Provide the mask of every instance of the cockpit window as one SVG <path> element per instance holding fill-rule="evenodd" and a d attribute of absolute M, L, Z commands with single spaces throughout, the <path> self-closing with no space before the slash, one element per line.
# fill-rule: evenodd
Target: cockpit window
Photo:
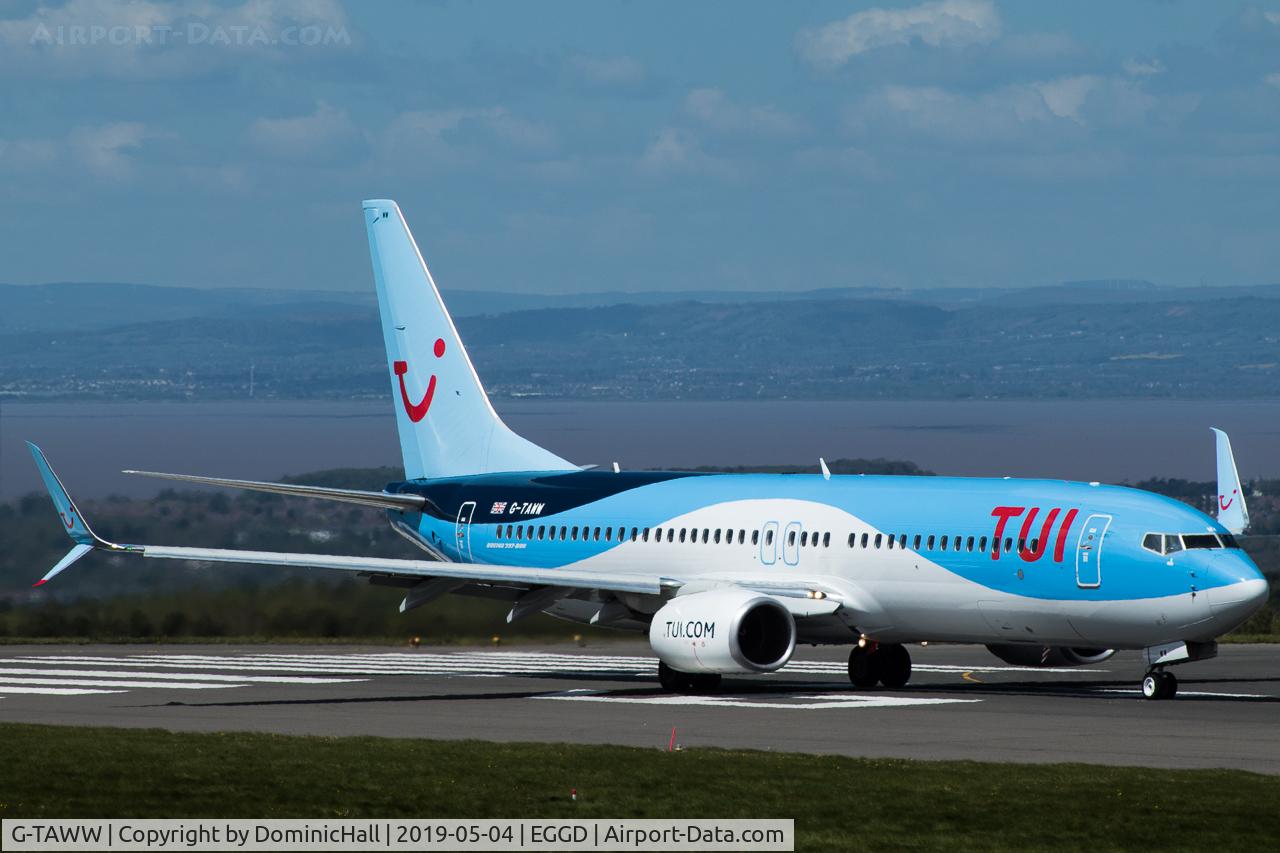
<path fill-rule="evenodd" d="M 1182 544 L 1179 536 L 1167 534 L 1164 537 L 1164 543 L 1165 547 L 1164 554 L 1170 554 L 1182 550 Z"/>
<path fill-rule="evenodd" d="M 1149 533 L 1144 536 L 1142 543 L 1143 547 L 1148 550 L 1158 554 L 1162 553 L 1162 534 Z"/>
<path fill-rule="evenodd" d="M 1213 534 L 1184 534 L 1182 538 L 1184 546 L 1188 549 L 1212 549 L 1222 547 L 1217 537 Z"/>
<path fill-rule="evenodd" d="M 1240 549 L 1241 547 L 1238 542 L 1232 534 L 1226 533 L 1228 534 L 1218 534 L 1218 535 L 1222 542 L 1224 547 L 1230 549 Z"/>

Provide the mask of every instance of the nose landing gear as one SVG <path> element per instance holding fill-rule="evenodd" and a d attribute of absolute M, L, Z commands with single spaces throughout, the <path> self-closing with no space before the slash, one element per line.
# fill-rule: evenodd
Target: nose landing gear
<path fill-rule="evenodd" d="M 1142 682 L 1142 691 L 1145 698 L 1149 700 L 1173 699 L 1177 692 L 1177 680 L 1175 674 L 1162 670 L 1152 670 L 1147 673 Z"/>
<path fill-rule="evenodd" d="M 854 686 L 861 689 L 871 689 L 878 683 L 887 688 L 896 689 L 905 686 L 911 675 L 911 662 L 909 652 L 901 644 L 881 644 L 872 642 L 864 646 L 855 646 L 850 653 L 848 668 L 849 677 Z"/>

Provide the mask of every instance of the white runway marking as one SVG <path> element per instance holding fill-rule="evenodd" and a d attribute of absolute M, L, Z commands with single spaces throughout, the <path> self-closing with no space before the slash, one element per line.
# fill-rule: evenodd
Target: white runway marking
<path fill-rule="evenodd" d="M 355 683 L 378 677 L 453 677 L 476 678 L 531 677 L 585 677 L 650 681 L 656 676 L 657 658 L 649 656 L 498 650 L 406 651 L 335 653 L 291 653 L 275 651 L 224 654 L 144 653 L 105 655 L 25 655 L 0 660 L 0 693 L 40 693 L 76 695 L 147 689 L 197 690 L 268 685 L 319 685 Z M 906 707 L 977 702 L 982 699 L 871 695 L 836 691 L 826 694 L 813 693 L 814 688 L 847 686 L 847 667 L 843 661 L 795 661 L 777 673 L 754 677 L 761 682 L 807 691 L 804 695 L 782 694 L 766 697 L 711 695 L 622 697 L 596 691 L 572 691 L 542 698 L 582 701 L 759 708 L 810 709 Z M 923 665 L 913 671 L 954 677 L 962 673 L 1070 672 L 1074 669 L 1035 669 L 998 665 L 983 666 Z M 795 684 L 822 676 L 822 683 Z"/>
<path fill-rule="evenodd" d="M 77 676 L 128 679 L 138 678 L 149 679 L 163 679 L 167 681 L 197 680 L 213 682 L 217 681 L 253 683 L 307 684 L 326 684 L 359 682 L 365 679 L 332 678 L 301 676 L 272 676 L 224 675 L 209 673 L 178 673 L 135 671 L 81 669 L 60 670 L 55 670 L 59 676 Z M 0 680 L 9 675 L 48 675 L 50 670 L 28 667 L 9 667 L 0 662 Z"/>
<path fill-rule="evenodd" d="M 31 694 L 54 695 L 75 695 L 117 693 L 126 691 L 97 689 L 79 689 L 0 684 L 0 694 Z"/>
<path fill-rule="evenodd" d="M 814 710 L 845 708 L 861 709 L 979 703 L 981 699 L 962 699 L 880 696 L 849 694 L 823 694 L 795 696 L 796 702 L 756 701 L 735 696 L 693 695 L 669 695 L 642 697 L 612 695 L 586 690 L 540 696 L 534 698 L 564 701 L 581 701 L 651 705 L 666 705 L 726 707 L 758 709 Z"/>
<path fill-rule="evenodd" d="M 243 684 L 213 683 L 199 683 L 187 681 L 136 681 L 132 680 L 47 678 L 13 677 L 0 673 L 4 683 L 10 685 L 39 685 L 81 687 L 142 688 L 191 689 L 191 690 L 229 688 L 247 686 Z"/>
<path fill-rule="evenodd" d="M 1247 698 L 1260 699 L 1273 698 L 1265 694 L 1233 693 L 1201 691 L 1192 691 L 1180 689 L 1176 692 L 1178 697 L 1187 696 L 1229 698 Z M 1141 695 L 1141 688 L 1103 688 L 1096 691 L 1097 692 L 1136 695 Z"/>

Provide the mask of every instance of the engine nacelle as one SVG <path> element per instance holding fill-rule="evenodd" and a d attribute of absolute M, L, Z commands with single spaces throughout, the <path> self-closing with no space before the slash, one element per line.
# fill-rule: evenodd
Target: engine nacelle
<path fill-rule="evenodd" d="M 1106 660 L 1115 654 L 1115 650 L 1109 649 L 1057 646 L 1040 646 L 1028 644 L 988 644 L 987 649 L 998 658 L 1010 664 L 1028 667 L 1065 667 L 1095 664 Z"/>
<path fill-rule="evenodd" d="M 653 617 L 649 632 L 650 645 L 662 661 L 675 670 L 691 673 L 753 673 L 774 671 L 786 664 L 794 652 L 796 637 L 795 621 L 787 608 L 775 598 L 739 588 L 724 588 L 676 597 L 663 606 Z"/>

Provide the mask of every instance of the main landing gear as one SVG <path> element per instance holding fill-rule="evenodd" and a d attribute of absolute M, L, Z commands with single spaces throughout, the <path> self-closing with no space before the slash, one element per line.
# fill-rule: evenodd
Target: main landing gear
<path fill-rule="evenodd" d="M 1151 700 L 1173 699 L 1177 692 L 1177 680 L 1175 675 L 1162 669 L 1153 669 L 1147 673 L 1142 682 L 1142 691 L 1145 698 Z"/>
<path fill-rule="evenodd" d="M 716 673 L 702 674 L 687 673 L 673 669 L 660 660 L 658 668 L 659 681 L 664 690 L 675 693 L 708 693 L 716 691 L 721 684 L 722 676 Z"/>
<path fill-rule="evenodd" d="M 850 654 L 848 666 L 849 678 L 855 687 L 866 689 L 875 687 L 878 683 L 887 688 L 896 689 L 906 685 L 911 675 L 911 662 L 909 652 L 901 644 L 884 644 L 869 642 L 865 645 L 855 646 Z"/>

